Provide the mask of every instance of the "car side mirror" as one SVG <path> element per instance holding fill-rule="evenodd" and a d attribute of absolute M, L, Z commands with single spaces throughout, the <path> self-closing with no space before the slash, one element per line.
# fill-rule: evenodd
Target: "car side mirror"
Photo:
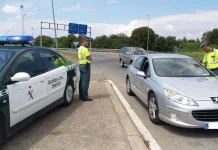
<path fill-rule="evenodd" d="M 30 80 L 30 75 L 27 73 L 23 72 L 19 72 L 17 73 L 12 77 L 10 78 L 12 82 L 19 82 L 26 81 Z"/>
<path fill-rule="evenodd" d="M 128 52 L 125 54 L 130 55 L 130 53 Z"/>
<path fill-rule="evenodd" d="M 146 76 L 144 72 L 142 71 L 138 71 L 136 74 L 137 76 L 145 78 Z"/>

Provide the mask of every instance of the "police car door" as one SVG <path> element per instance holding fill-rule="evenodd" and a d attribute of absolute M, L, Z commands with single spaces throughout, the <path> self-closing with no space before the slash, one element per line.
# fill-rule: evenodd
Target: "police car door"
<path fill-rule="evenodd" d="M 12 65 L 8 72 L 6 76 L 6 80 L 7 79 L 11 77 L 15 74 L 19 72 L 25 72 L 29 74 L 31 78 L 31 80 L 14 83 L 8 83 L 7 86 L 9 95 L 10 115 L 10 127 L 30 116 L 36 112 L 40 110 L 46 106 L 47 91 L 46 90 L 47 86 L 45 81 L 45 77 L 43 73 L 42 64 L 41 66 L 40 60 L 37 54 L 34 50 L 30 50 L 21 54 L 18 57 Z"/>
<path fill-rule="evenodd" d="M 67 68 L 64 66 L 57 66 L 56 62 L 54 61 L 59 61 L 55 58 L 57 57 L 51 50 L 43 49 L 39 49 L 38 51 L 40 55 L 44 68 L 46 72 L 45 74 L 46 78 L 47 89 L 48 93 L 48 104 L 50 104 L 59 99 L 63 97 L 67 79 Z"/>

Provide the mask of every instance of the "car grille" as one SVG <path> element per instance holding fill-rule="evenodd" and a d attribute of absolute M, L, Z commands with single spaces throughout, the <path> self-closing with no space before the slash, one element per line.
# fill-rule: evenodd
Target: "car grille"
<path fill-rule="evenodd" d="M 195 111 L 192 111 L 192 115 L 196 120 L 201 121 L 206 121 L 204 122 L 208 121 L 212 122 L 214 121 L 218 121 L 218 110 L 199 110 Z"/>

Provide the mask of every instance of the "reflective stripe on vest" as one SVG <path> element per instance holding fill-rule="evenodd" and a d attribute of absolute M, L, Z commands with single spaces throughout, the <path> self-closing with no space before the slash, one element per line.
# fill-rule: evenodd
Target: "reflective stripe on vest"
<path fill-rule="evenodd" d="M 208 62 L 208 54 L 206 52 L 206 60 L 207 64 L 218 64 L 217 59 L 216 61 L 216 49 L 214 49 L 214 55 L 215 57 L 213 58 L 213 62 Z"/>

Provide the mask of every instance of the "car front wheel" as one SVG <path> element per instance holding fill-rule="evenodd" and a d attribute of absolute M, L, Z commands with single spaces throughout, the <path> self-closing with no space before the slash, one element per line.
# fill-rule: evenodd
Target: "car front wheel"
<path fill-rule="evenodd" d="M 132 90 L 131 89 L 131 83 L 129 78 L 127 78 L 126 85 L 127 94 L 131 96 L 134 96 L 134 94 Z"/>
<path fill-rule="evenodd" d="M 123 67 L 124 67 L 124 64 L 121 58 L 120 61 L 120 66 Z"/>
<path fill-rule="evenodd" d="M 156 124 L 160 124 L 161 122 L 161 120 L 159 118 L 159 109 L 157 101 L 157 99 L 154 93 L 151 93 L 149 96 L 148 106 L 149 110 L 149 117 L 152 123 Z"/>
<path fill-rule="evenodd" d="M 62 105 L 66 106 L 70 106 L 73 100 L 74 96 L 74 92 L 73 87 L 71 82 L 68 82 L 68 84 L 66 86 L 64 94 L 64 104 Z"/>

